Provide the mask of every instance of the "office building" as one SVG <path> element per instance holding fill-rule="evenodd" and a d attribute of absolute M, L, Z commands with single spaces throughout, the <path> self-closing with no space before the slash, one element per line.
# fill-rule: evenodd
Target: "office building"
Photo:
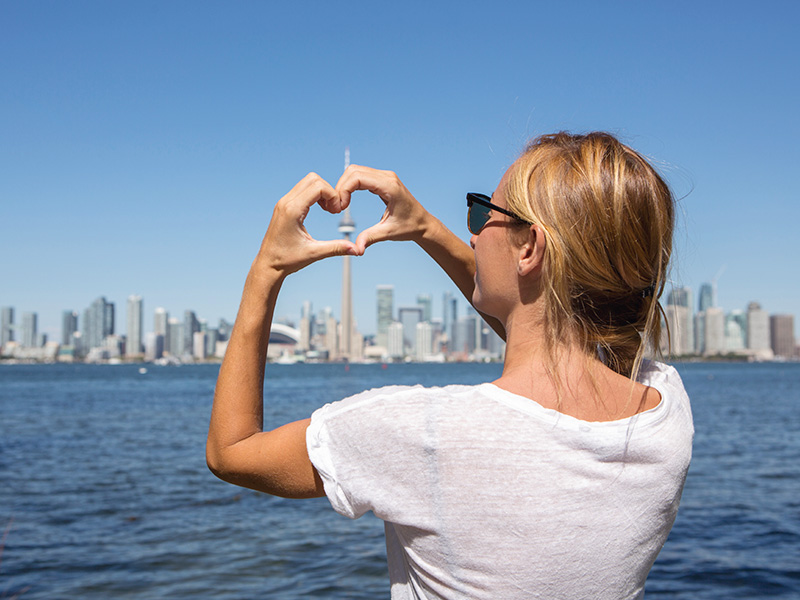
<path fill-rule="evenodd" d="M 201 360 L 205 359 L 207 346 L 206 332 L 202 331 L 198 331 L 193 334 L 192 356 L 196 359 Z"/>
<path fill-rule="evenodd" d="M 782 314 L 770 316 L 770 325 L 771 345 L 774 355 L 786 358 L 793 357 L 795 353 L 794 319 L 792 315 Z"/>
<path fill-rule="evenodd" d="M 769 320 L 767 312 L 763 310 L 758 302 L 752 302 L 748 304 L 747 315 L 747 332 L 746 337 L 748 350 L 758 353 L 760 352 L 771 351 Z"/>
<path fill-rule="evenodd" d="M 181 355 L 185 354 L 189 355 L 193 354 L 194 334 L 200 331 L 200 324 L 194 311 L 190 310 L 186 310 L 184 313 L 183 332 L 183 342 Z"/>
<path fill-rule="evenodd" d="M 148 332 L 145 336 L 144 340 L 145 352 L 145 360 L 150 361 L 154 361 L 162 358 L 164 351 L 164 342 L 165 338 L 163 334 L 152 332 Z"/>
<path fill-rule="evenodd" d="M 709 307 L 704 312 L 704 343 L 703 354 L 707 356 L 721 355 L 725 353 L 725 318 L 722 309 L 715 307 Z"/>
<path fill-rule="evenodd" d="M 137 295 L 130 295 L 127 300 L 127 327 L 126 332 L 127 336 L 126 343 L 126 355 L 132 357 L 137 357 L 142 355 L 143 349 L 143 304 L 142 297 Z"/>
<path fill-rule="evenodd" d="M 14 307 L 2 307 L 0 310 L 0 347 L 9 342 L 14 341 L 14 333 L 13 329 L 14 325 Z"/>
<path fill-rule="evenodd" d="M 677 287 L 670 290 L 667 299 L 667 304 L 664 310 L 667 330 L 662 332 L 661 347 L 662 353 L 669 353 L 675 356 L 693 354 L 696 348 L 695 331 L 695 320 L 692 311 L 692 293 L 689 287 Z"/>
<path fill-rule="evenodd" d="M 457 318 L 457 299 L 449 292 L 444 293 L 443 306 L 443 329 L 449 341 L 449 345 L 452 346 L 455 325 Z"/>
<path fill-rule="evenodd" d="M 233 325 L 227 321 L 223 318 L 220 318 L 217 329 L 218 341 L 225 341 L 229 340 L 230 335 Z M 313 328 L 312 330 L 312 336 L 313 334 Z"/>
<path fill-rule="evenodd" d="M 662 332 L 661 347 L 662 353 L 677 356 L 693 354 L 695 349 L 694 320 L 690 307 L 674 304 L 668 304 L 664 309 L 666 329 Z"/>
<path fill-rule="evenodd" d="M 716 300 L 713 286 L 709 283 L 703 283 L 700 288 L 699 295 L 698 312 L 704 312 L 709 308 L 716 307 Z"/>
<path fill-rule="evenodd" d="M 675 287 L 677 288 L 672 288 L 668 294 L 667 301 L 667 305 L 682 306 L 691 309 L 692 305 L 692 293 L 691 288 L 685 287 Z"/>
<path fill-rule="evenodd" d="M 745 336 L 746 338 L 746 318 L 742 310 L 735 310 L 725 316 L 725 349 L 726 353 L 742 354 L 746 347 Z"/>
<path fill-rule="evenodd" d="M 432 299 L 431 295 L 427 294 L 418 294 L 416 299 L 417 305 L 422 308 L 422 322 L 431 322 L 432 318 Z"/>
<path fill-rule="evenodd" d="M 457 319 L 454 325 L 454 332 L 451 352 L 464 359 L 476 351 L 476 341 L 479 337 L 480 333 L 477 314 L 473 313 L 461 318 Z"/>
<path fill-rule="evenodd" d="M 73 336 L 78 330 L 78 317 L 77 312 L 69 310 L 64 310 L 62 314 L 61 341 L 61 346 L 73 346 Z"/>
<path fill-rule="evenodd" d="M 396 321 L 389 324 L 387 347 L 388 356 L 393 359 L 401 359 L 405 356 L 404 347 L 404 329 L 402 323 Z"/>
<path fill-rule="evenodd" d="M 429 321 L 422 321 L 416 324 L 415 347 L 414 355 L 417 361 L 422 361 L 433 355 L 433 327 Z"/>
<path fill-rule="evenodd" d="M 328 351 L 328 355 L 329 359 L 334 360 L 339 358 L 339 353 L 338 351 L 340 347 L 339 342 L 338 325 L 329 308 L 325 311 L 325 324 L 323 329 L 324 333 L 324 342 L 323 344 Z"/>
<path fill-rule="evenodd" d="M 183 332 L 184 328 L 183 324 L 176 318 L 173 317 L 168 319 L 168 337 L 165 344 L 165 351 L 168 351 L 171 356 L 178 357 L 182 356 L 186 349 L 184 346 L 184 336 Z M 191 346 L 187 348 L 190 350 Z"/>
<path fill-rule="evenodd" d="M 94 348 L 105 348 L 104 342 L 105 338 L 115 333 L 115 311 L 114 304 L 106 301 L 105 297 L 100 296 L 88 308 L 84 310 L 82 319 L 80 324 L 83 349 L 87 352 Z"/>
<path fill-rule="evenodd" d="M 153 332 L 158 335 L 162 335 L 166 338 L 168 331 L 169 315 L 167 310 L 162 307 L 157 307 L 154 312 L 153 319 Z"/>
<path fill-rule="evenodd" d="M 23 348 L 33 348 L 37 347 L 37 341 L 38 333 L 37 329 L 38 325 L 38 318 L 37 313 L 33 312 L 22 312 L 21 327 L 21 332 L 20 343 Z"/>
<path fill-rule="evenodd" d="M 739 309 L 734 309 L 726 318 L 730 319 L 734 321 L 738 324 L 741 331 L 742 340 L 743 348 L 747 349 L 747 314 L 743 311 Z"/>
<path fill-rule="evenodd" d="M 388 349 L 388 333 L 389 327 L 394 320 L 393 311 L 393 305 L 394 287 L 390 285 L 379 285 L 377 288 L 377 313 L 376 344 Z"/>
<path fill-rule="evenodd" d="M 398 311 L 398 321 L 402 324 L 403 330 L 403 343 L 404 353 L 411 354 L 415 348 L 416 342 L 416 327 L 418 323 L 422 322 L 422 308 L 417 305 L 412 307 L 401 307 Z"/>

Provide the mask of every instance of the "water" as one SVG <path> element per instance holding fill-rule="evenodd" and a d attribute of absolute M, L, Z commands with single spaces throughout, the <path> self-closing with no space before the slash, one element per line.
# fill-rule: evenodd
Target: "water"
<path fill-rule="evenodd" d="M 141 375 L 137 366 L 49 365 L 0 366 L 0 529 L 10 524 L 0 567 L 0 599 L 20 593 L 23 600 L 63 598 L 380 598 L 389 596 L 382 523 L 369 515 L 353 522 L 334 513 L 325 499 L 291 501 L 243 490 L 215 479 L 205 467 L 204 445 L 217 366 L 150 367 Z M 648 580 L 646 597 L 663 599 L 798 598 L 800 587 L 800 364 L 691 364 L 678 366 L 693 401 L 696 431 L 694 456 L 676 525 Z M 483 382 L 498 376 L 500 365 L 351 365 L 268 366 L 266 422 L 274 425 L 308 416 L 319 405 L 371 387 L 394 383 L 434 385 Z"/>

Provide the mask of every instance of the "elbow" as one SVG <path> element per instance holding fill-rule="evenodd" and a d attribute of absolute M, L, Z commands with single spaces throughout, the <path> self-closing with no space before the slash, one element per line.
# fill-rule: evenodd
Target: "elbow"
<path fill-rule="evenodd" d="M 228 481 L 225 476 L 226 470 L 221 451 L 209 442 L 206 446 L 206 465 L 213 474 L 220 479 Z"/>

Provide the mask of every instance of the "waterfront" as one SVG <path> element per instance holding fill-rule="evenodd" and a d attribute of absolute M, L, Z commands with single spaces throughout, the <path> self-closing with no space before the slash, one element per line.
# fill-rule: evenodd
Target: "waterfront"
<path fill-rule="evenodd" d="M 151 367 L 142 375 L 138 365 L 74 365 L 0 365 L 0 517 L 3 525 L 12 520 L 0 566 L 0 597 L 26 589 L 21 598 L 376 598 L 389 597 L 382 524 L 372 516 L 352 522 L 334 513 L 325 499 L 289 501 L 239 489 L 214 479 L 204 464 L 204 442 L 218 365 Z M 800 366 L 796 363 L 730 364 L 700 363 L 678 365 L 692 399 L 696 431 L 693 461 L 676 525 L 648 580 L 647 598 L 795 598 L 800 582 Z M 426 364 L 354 365 L 268 365 L 266 421 L 273 425 L 307 416 L 320 405 L 370 387 L 396 383 L 434 385 L 483 382 L 497 377 L 501 364 Z"/>

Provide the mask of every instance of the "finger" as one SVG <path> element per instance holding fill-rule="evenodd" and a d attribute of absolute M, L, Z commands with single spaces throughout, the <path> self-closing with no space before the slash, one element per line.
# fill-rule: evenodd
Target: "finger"
<path fill-rule="evenodd" d="M 402 189 L 402 184 L 396 174 L 390 171 L 384 171 L 357 165 L 351 165 L 344 173 L 337 183 L 336 188 L 342 199 L 349 201 L 351 193 L 358 190 L 365 190 L 380 196 L 385 202 L 397 195 Z"/>
<path fill-rule="evenodd" d="M 317 174 L 312 172 L 307 175 L 293 187 L 287 195 L 282 198 L 280 202 L 283 203 L 294 212 L 302 214 L 306 214 L 308 210 L 313 204 L 318 202 L 322 205 L 338 203 L 338 192 L 325 180 Z"/>
<path fill-rule="evenodd" d="M 337 214 L 341 212 L 344 208 L 341 203 L 338 193 L 335 199 L 332 199 L 328 197 L 322 198 L 318 201 L 319 204 L 322 209 L 332 214 Z"/>
<path fill-rule="evenodd" d="M 390 229 L 382 223 L 378 223 L 360 232 L 357 237 L 355 243 L 359 255 L 363 255 L 367 247 L 390 238 L 388 236 Z"/>

